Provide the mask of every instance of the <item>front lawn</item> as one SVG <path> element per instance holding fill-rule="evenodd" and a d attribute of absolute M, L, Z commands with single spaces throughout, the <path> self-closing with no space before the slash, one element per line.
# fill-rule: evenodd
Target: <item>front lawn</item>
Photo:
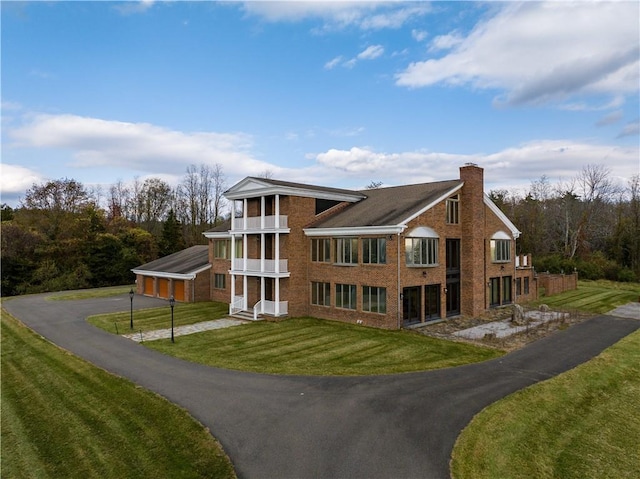
<path fill-rule="evenodd" d="M 502 351 L 431 338 L 410 331 L 389 331 L 324 320 L 308 318 L 299 318 L 275 322 L 264 321 L 240 326 L 177 337 L 173 345 L 169 339 L 143 343 L 148 347 L 190 361 L 223 368 L 266 373 L 304 375 L 368 375 L 400 373 L 450 367 L 491 359 L 503 355 Z"/>
<path fill-rule="evenodd" d="M 459 437 L 454 449 L 451 465 L 453 477 L 457 479 L 530 478 L 553 478 L 574 479 L 593 478 L 630 479 L 640 477 L 640 331 L 637 331 L 606 350 L 596 358 L 555 378 L 518 392 L 490 406 L 477 415 Z"/>
<path fill-rule="evenodd" d="M 228 316 L 228 305 L 217 302 L 200 302 L 196 303 L 176 303 L 174 310 L 174 326 L 181 326 L 206 321 L 224 318 Z M 171 309 L 168 302 L 165 308 L 155 308 L 133 311 L 134 332 L 141 331 L 145 332 L 154 330 L 170 328 L 171 324 Z M 110 333 L 123 334 L 130 333 L 130 310 L 121 312 L 93 316 L 86 318 L 88 322 Z"/>
<path fill-rule="evenodd" d="M 235 478 L 233 467 L 221 448 L 204 427 L 185 412 L 159 396 L 136 386 L 128 381 L 114 376 L 58 348 L 26 328 L 3 310 L 2 315 L 1 363 L 2 367 L 1 412 L 1 444 L 2 478 L 173 478 Z"/>
<path fill-rule="evenodd" d="M 553 309 L 576 310 L 600 314 L 606 313 L 614 309 L 619 306 L 632 302 L 638 302 L 640 295 L 640 283 L 623 283 L 602 280 L 598 281 L 579 281 L 577 290 L 570 291 L 547 297 L 542 297 L 532 305 L 546 304 Z"/>

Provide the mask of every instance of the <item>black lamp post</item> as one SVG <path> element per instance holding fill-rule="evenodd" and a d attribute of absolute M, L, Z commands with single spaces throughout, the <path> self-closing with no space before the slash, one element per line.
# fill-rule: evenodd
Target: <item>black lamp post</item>
<path fill-rule="evenodd" d="M 132 331 L 133 327 L 133 304 L 134 292 L 132 288 L 131 287 L 129 294 L 131 306 L 130 313 L 130 328 Z"/>
<path fill-rule="evenodd" d="M 173 296 L 173 295 L 169 298 L 169 302 L 171 309 L 171 342 L 174 343 L 174 310 L 175 300 Z"/>

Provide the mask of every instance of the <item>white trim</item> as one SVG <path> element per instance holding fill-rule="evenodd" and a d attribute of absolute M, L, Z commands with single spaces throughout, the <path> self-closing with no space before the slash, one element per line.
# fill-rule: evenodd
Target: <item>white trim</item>
<path fill-rule="evenodd" d="M 178 273 L 173 273 L 161 272 L 145 270 L 133 269 L 131 270 L 134 274 L 139 275 L 153 277 L 172 279 L 187 280 L 192 280 L 196 278 L 196 275 L 211 268 L 213 266 L 210 264 L 202 267 L 189 273 L 182 274 Z"/>
<path fill-rule="evenodd" d="M 437 204 L 445 200 L 461 189 L 465 183 L 461 183 L 461 184 L 453 188 L 436 199 L 417 212 L 412 215 L 401 222 L 401 224 L 406 224 L 433 207 Z"/>
<path fill-rule="evenodd" d="M 206 238 L 211 239 L 230 239 L 232 236 L 229 229 L 229 231 L 223 232 L 203 232 L 203 234 Z"/>
<path fill-rule="evenodd" d="M 490 238 L 493 240 L 510 240 L 512 239 L 508 234 L 501 230 L 497 232 Z"/>
<path fill-rule="evenodd" d="M 356 202 L 366 198 L 366 195 L 358 192 L 350 192 L 346 190 L 341 192 L 313 189 L 309 188 L 279 185 L 274 185 L 251 177 L 247 177 L 239 182 L 223 194 L 229 200 L 250 198 L 271 195 L 278 195 L 297 196 L 340 201 Z"/>
<path fill-rule="evenodd" d="M 330 228 L 309 228 L 303 229 L 306 236 L 311 237 L 345 236 L 385 235 L 394 234 L 400 234 L 406 229 L 406 225 L 381 226 L 346 227 Z"/>
<path fill-rule="evenodd" d="M 507 227 L 512 233 L 513 239 L 517 239 L 521 233 L 517 228 L 501 210 L 495 204 L 485 192 L 484 195 L 484 202 L 489 208 Z"/>
<path fill-rule="evenodd" d="M 418 226 L 405 235 L 405 237 L 412 238 L 441 238 L 438 234 L 433 228 L 425 226 Z"/>

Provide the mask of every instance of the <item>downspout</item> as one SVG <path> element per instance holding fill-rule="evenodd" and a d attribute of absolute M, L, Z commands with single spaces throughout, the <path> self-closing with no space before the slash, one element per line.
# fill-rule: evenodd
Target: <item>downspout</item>
<path fill-rule="evenodd" d="M 397 233 L 397 322 L 398 330 L 401 329 L 401 314 L 402 310 L 401 287 L 401 282 L 400 275 L 401 271 L 400 260 L 400 233 Z"/>

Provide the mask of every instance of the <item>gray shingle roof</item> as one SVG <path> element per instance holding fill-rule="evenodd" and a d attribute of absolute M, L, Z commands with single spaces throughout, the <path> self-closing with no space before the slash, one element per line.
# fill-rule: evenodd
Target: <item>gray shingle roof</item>
<path fill-rule="evenodd" d="M 209 265 L 208 250 L 208 245 L 197 245 L 191 247 L 145 264 L 134 269 L 134 271 L 144 271 L 175 274 L 190 274 L 202 269 Z"/>
<path fill-rule="evenodd" d="M 431 203 L 463 183 L 460 179 L 445 181 L 366 190 L 361 192 L 367 197 L 358 202 L 349 205 L 337 213 L 310 226 L 310 228 L 341 228 L 375 226 L 390 226 L 399 224 Z"/>

